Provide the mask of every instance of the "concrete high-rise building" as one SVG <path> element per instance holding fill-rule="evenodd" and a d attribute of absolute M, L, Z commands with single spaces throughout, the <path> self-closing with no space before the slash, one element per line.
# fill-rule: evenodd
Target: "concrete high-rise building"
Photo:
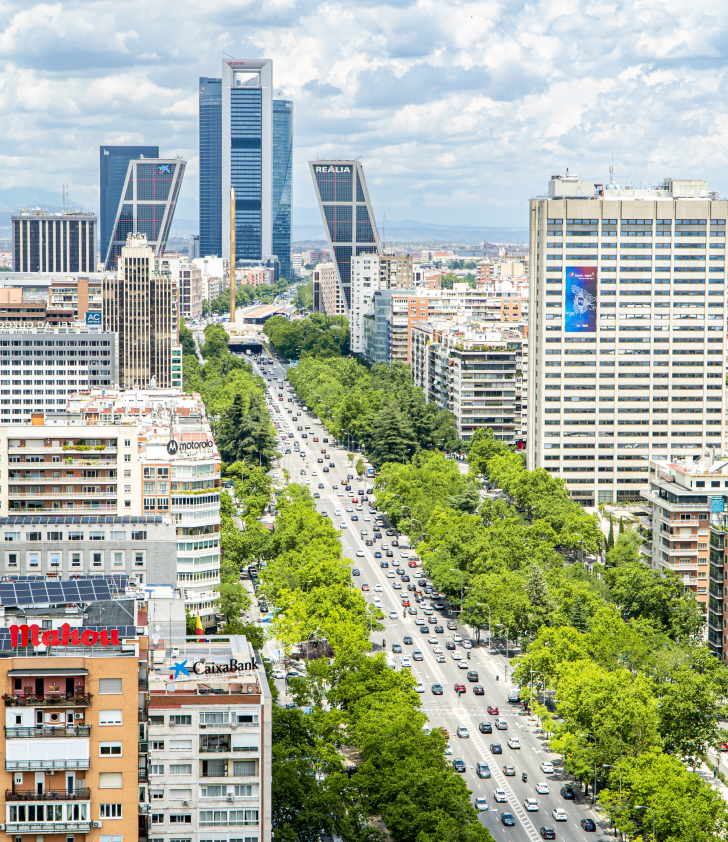
<path fill-rule="evenodd" d="M 312 273 L 313 295 L 313 311 L 322 313 L 327 316 L 345 315 L 346 313 L 336 267 L 333 262 L 318 263 Z"/>
<path fill-rule="evenodd" d="M 542 467 L 564 479 L 573 497 L 587 505 L 640 497 L 640 489 L 649 483 L 649 460 L 675 461 L 699 456 L 712 449 L 725 453 L 726 429 L 726 391 L 724 385 L 726 345 L 725 227 L 728 203 L 708 191 L 707 182 L 666 179 L 658 188 L 644 190 L 597 184 L 568 175 L 552 177 L 547 195 L 530 201 L 530 266 L 529 337 L 531 361 L 528 382 L 528 468 Z"/>
<path fill-rule="evenodd" d="M 351 306 L 351 272 L 352 258 L 361 254 L 381 252 L 381 245 L 361 162 L 357 160 L 318 160 L 309 163 L 318 202 L 328 239 L 330 251 L 334 256 L 342 298 L 345 303 L 347 314 Z"/>
<path fill-rule="evenodd" d="M 264 261 L 277 256 L 282 276 L 291 277 L 290 244 L 292 152 L 292 102 L 272 98 L 272 61 L 268 59 L 239 60 L 223 60 L 222 79 L 200 78 L 200 256 L 221 255 L 229 258 L 230 226 L 230 189 L 235 188 L 236 261 Z"/>
<path fill-rule="evenodd" d="M 100 147 L 100 183 L 99 236 L 99 250 L 102 264 L 107 253 L 126 179 L 129 161 L 138 158 L 159 158 L 159 146 L 123 146 L 107 145 Z"/>
<path fill-rule="evenodd" d="M 190 261 L 191 261 L 200 257 L 200 239 L 199 235 L 193 235 L 189 238 L 188 257 Z"/>
<path fill-rule="evenodd" d="M 11 217 L 12 259 L 13 273 L 49 273 L 53 272 L 74 273 L 96 271 L 96 252 L 97 218 L 95 214 L 73 211 L 50 214 L 38 208 L 31 209 L 21 208 L 20 213 Z"/>
<path fill-rule="evenodd" d="M 393 254 L 381 254 L 365 252 L 350 258 L 350 285 L 349 312 L 351 350 L 357 353 L 366 353 L 365 342 L 365 319 L 374 317 L 374 295 L 376 291 L 394 289 L 411 289 L 413 285 L 413 260 L 411 256 L 397 256 Z"/>
<path fill-rule="evenodd" d="M 129 235 L 122 250 L 117 275 L 104 277 L 103 299 L 103 321 L 105 329 L 118 335 L 119 382 L 123 389 L 146 388 L 153 383 L 160 388 L 172 387 L 172 348 L 178 344 L 178 328 L 175 310 L 173 280 L 170 273 L 155 270 L 155 255 L 144 234 Z"/>
<path fill-rule="evenodd" d="M 128 167 L 107 250 L 103 256 L 106 270 L 116 270 L 119 256 L 129 234 L 143 234 L 147 239 L 147 243 L 158 257 L 163 254 L 169 234 L 187 162 L 179 158 L 169 159 L 154 159 L 141 158 L 130 160 Z"/>

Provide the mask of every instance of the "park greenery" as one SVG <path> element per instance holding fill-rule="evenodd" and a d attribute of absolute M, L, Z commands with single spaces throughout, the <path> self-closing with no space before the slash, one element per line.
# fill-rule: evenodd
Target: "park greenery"
<path fill-rule="evenodd" d="M 275 352 L 286 359 L 299 359 L 302 354 L 316 357 L 321 359 L 346 355 L 349 351 L 349 324 L 346 316 L 336 316 L 328 317 L 320 313 L 313 313 L 307 319 L 290 320 L 282 316 L 274 316 L 266 321 L 263 330 Z M 296 298 L 302 294 L 300 286 Z"/>
<path fill-rule="evenodd" d="M 553 734 L 550 747 L 564 755 L 565 769 L 590 787 L 596 778 L 601 802 L 613 823 L 633 840 L 651 837 L 652 813 L 640 808 L 647 804 L 655 811 L 656 839 L 666 841 L 723 839 L 728 831 L 728 804 L 691 770 L 723 739 L 718 721 L 725 716 L 728 671 L 710 652 L 701 635 L 705 617 L 692 593 L 686 592 L 677 576 L 659 574 L 640 562 L 638 534 L 623 525 L 602 565 L 598 559 L 606 543 L 596 518 L 570 499 L 562 481 L 543 470 L 527 471 L 520 456 L 483 429 L 471 441 L 468 476 L 464 476 L 439 453 L 419 453 L 410 464 L 384 463 L 376 480 L 377 506 L 410 535 L 436 588 L 463 610 L 463 618 L 478 630 L 487 628 L 518 653 L 512 676 L 533 702 L 546 730 Z M 473 491 L 485 480 L 504 494 L 481 502 Z M 592 554 L 593 570 L 590 574 L 581 560 Z"/>
<path fill-rule="evenodd" d="M 290 283 L 289 279 L 281 278 L 272 285 L 261 286 L 243 285 L 237 287 L 235 298 L 236 309 L 249 306 L 255 303 L 270 304 L 274 302 L 276 297 L 287 290 Z M 211 301 L 203 300 L 202 307 L 202 313 L 203 317 L 210 314 L 227 315 L 230 311 L 230 289 L 224 289 L 219 296 Z"/>
<path fill-rule="evenodd" d="M 305 354 L 297 367 L 289 370 L 288 377 L 298 396 L 322 421 L 332 436 L 364 450 L 369 461 L 376 466 L 389 462 L 406 462 L 418 453 L 439 448 L 454 450 L 462 448 L 452 413 L 425 402 L 422 392 L 413 384 L 409 368 L 405 364 L 377 365 L 370 369 L 351 358 L 319 358 Z"/>

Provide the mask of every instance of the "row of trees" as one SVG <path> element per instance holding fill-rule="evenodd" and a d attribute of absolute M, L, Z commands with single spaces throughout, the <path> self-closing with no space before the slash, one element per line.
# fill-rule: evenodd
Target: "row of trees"
<path fill-rule="evenodd" d="M 464 618 L 477 628 L 490 626 L 494 634 L 522 647 L 513 674 L 527 698 L 532 694 L 545 728 L 554 733 L 552 747 L 564 755 L 566 769 L 588 785 L 596 779 L 602 785 L 601 800 L 615 826 L 635 839 L 651 829 L 652 813 L 641 808 L 647 805 L 655 811 L 656 840 L 722 840 L 728 830 L 728 810 L 722 798 L 690 770 L 723 735 L 717 724 L 725 714 L 724 701 L 728 693 L 728 670 L 710 653 L 702 638 L 703 612 L 676 576 L 662 576 L 641 564 L 638 534 L 625 528 L 592 576 L 579 561 L 582 553 L 600 553 L 605 543 L 597 520 L 569 498 L 562 481 L 542 470 L 525 471 L 522 458 L 483 430 L 476 435 L 470 447 L 470 481 L 483 477 L 506 493 L 506 499 L 487 499 L 475 507 L 463 504 L 469 483 L 430 456 L 407 465 L 385 464 L 377 480 L 377 502 L 410 533 L 437 588 L 446 592 L 456 605 L 462 600 Z"/>
<path fill-rule="evenodd" d="M 349 353 L 349 322 L 345 316 L 336 316 L 328 317 L 320 313 L 314 313 L 305 319 L 292 321 L 282 316 L 274 316 L 266 321 L 263 330 L 274 350 L 286 359 L 298 359 L 303 354 L 314 356 L 319 358 L 340 357 Z M 303 295 L 301 287 L 298 292 Z"/>
<path fill-rule="evenodd" d="M 371 370 L 350 358 L 319 359 L 306 354 L 296 368 L 289 370 L 288 377 L 298 396 L 323 422 L 334 437 L 363 446 L 370 461 L 378 466 L 388 462 L 408 462 L 417 452 L 441 448 L 453 450 L 462 448 L 453 414 L 425 402 L 422 392 L 413 384 L 409 368 L 401 363 L 375 365 Z"/>
<path fill-rule="evenodd" d="M 428 735 L 423 729 L 426 722 L 410 673 L 389 669 L 383 654 L 372 654 L 369 634 L 383 614 L 367 604 L 359 590 L 352 588 L 349 561 L 342 556 L 339 536 L 330 521 L 317 513 L 309 490 L 291 484 L 277 502 L 276 528 L 264 551 L 268 563 L 261 571 L 261 589 L 277 608 L 272 634 L 288 649 L 311 650 L 324 643 L 330 656 L 309 660 L 306 678 L 291 678 L 290 689 L 297 704 L 308 710 L 273 707 L 273 825 L 277 841 L 318 840 L 320 832 L 337 833 L 352 842 L 375 842 L 385 830 L 393 842 L 493 842 L 490 833 L 480 825 L 464 781 L 444 758 L 445 737 L 439 729 Z M 356 774 L 345 774 L 349 765 L 356 764 Z"/>

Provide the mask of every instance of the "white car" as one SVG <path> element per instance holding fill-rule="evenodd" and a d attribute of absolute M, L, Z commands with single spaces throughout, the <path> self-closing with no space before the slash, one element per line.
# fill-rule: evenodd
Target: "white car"
<path fill-rule="evenodd" d="M 359 557 L 364 557 L 364 552 L 362 549 L 358 549 L 356 552 L 356 556 Z"/>
<path fill-rule="evenodd" d="M 468 650 L 472 649 L 472 644 L 470 640 L 463 640 L 462 644 L 464 649 Z"/>
<path fill-rule="evenodd" d="M 507 744 L 509 748 L 514 749 L 520 749 L 521 747 L 520 741 L 517 737 L 512 737 L 507 740 Z"/>
<path fill-rule="evenodd" d="M 437 645 L 439 642 L 438 638 L 436 637 L 430 637 L 427 642 L 433 645 Z"/>
<path fill-rule="evenodd" d="M 350 513 L 353 512 L 353 508 L 350 506 L 348 507 L 346 507 L 346 511 Z"/>
<path fill-rule="evenodd" d="M 363 521 L 370 522 L 370 517 L 365 515 L 363 518 Z"/>
<path fill-rule="evenodd" d="M 552 816 L 555 821 L 567 821 L 568 817 L 566 811 L 562 808 L 557 807 L 552 810 Z"/>
<path fill-rule="evenodd" d="M 317 471 L 313 470 L 311 473 L 312 476 L 317 476 Z"/>
<path fill-rule="evenodd" d="M 545 761 L 540 764 L 540 770 L 546 774 L 554 774 L 554 767 L 552 762 Z"/>
<path fill-rule="evenodd" d="M 452 652 L 451 658 L 456 661 L 460 661 L 462 658 L 462 654 L 456 651 L 457 652 Z"/>
<path fill-rule="evenodd" d="M 342 521 L 340 524 L 340 528 L 343 529 L 347 528 L 347 523 Z"/>
<path fill-rule="evenodd" d="M 525 810 L 531 812 L 537 812 L 539 808 L 539 804 L 536 798 L 526 798 L 524 802 L 524 806 Z"/>
<path fill-rule="evenodd" d="M 275 478 L 279 478 L 280 474 L 277 471 L 273 473 L 273 477 Z"/>
<path fill-rule="evenodd" d="M 461 660 L 458 664 L 459 669 L 463 670 L 467 670 L 471 667 L 470 666 L 466 660 Z"/>
<path fill-rule="evenodd" d="M 362 511 L 362 504 L 361 506 L 360 504 L 356 506 L 356 510 L 358 511 Z"/>
<path fill-rule="evenodd" d="M 389 615 L 389 619 L 395 620 L 399 618 L 399 616 L 398 612 L 394 610 L 390 610 Z"/>
<path fill-rule="evenodd" d="M 406 550 L 402 550 L 400 554 L 402 559 L 407 559 L 409 558 L 409 554 Z"/>
<path fill-rule="evenodd" d="M 424 685 L 421 681 L 417 681 L 417 683 L 415 689 L 417 693 L 424 693 L 425 689 Z"/>
<path fill-rule="evenodd" d="M 452 755 L 453 753 L 451 746 L 447 743 L 444 752 L 445 755 L 448 756 Z"/>
<path fill-rule="evenodd" d="M 411 668 L 411 662 L 409 657 L 404 655 L 401 659 L 401 664 L 402 668 Z"/>
<path fill-rule="evenodd" d="M 442 654 L 443 652 L 442 647 L 438 645 L 433 647 L 433 653 L 438 654 Z"/>
<path fill-rule="evenodd" d="M 505 791 L 502 789 L 496 789 L 494 792 L 494 800 L 498 803 L 507 803 L 507 797 Z"/>
<path fill-rule="evenodd" d="M 389 571 L 387 574 L 387 578 L 393 579 L 395 578 L 395 574 L 393 571 Z"/>
<path fill-rule="evenodd" d="M 456 644 L 462 642 L 462 636 L 458 633 L 454 633 L 453 636 L 453 640 Z"/>
<path fill-rule="evenodd" d="M 381 600 L 377 597 L 373 598 L 373 603 L 375 607 L 380 608 L 382 607 L 382 603 Z"/>
<path fill-rule="evenodd" d="M 535 787 L 535 791 L 540 794 L 549 794 L 549 787 L 547 783 L 543 782 L 538 782 Z"/>
<path fill-rule="evenodd" d="M 489 807 L 487 801 L 484 797 L 476 797 L 474 800 L 474 806 L 477 812 L 481 812 L 488 811 Z"/>
<path fill-rule="evenodd" d="M 335 514 L 336 516 L 340 516 L 341 514 L 341 510 L 338 508 L 335 509 Z"/>
<path fill-rule="evenodd" d="M 377 592 L 383 592 L 383 586 L 380 584 L 376 584 L 374 588 L 374 591 Z"/>

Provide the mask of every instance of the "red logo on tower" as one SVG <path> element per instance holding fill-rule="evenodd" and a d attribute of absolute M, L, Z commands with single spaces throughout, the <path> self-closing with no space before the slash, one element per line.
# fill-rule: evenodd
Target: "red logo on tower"
<path fill-rule="evenodd" d="M 25 624 L 20 626 L 16 625 L 10 626 L 11 647 L 46 646 L 84 646 L 88 647 L 98 645 L 103 647 L 120 645 L 118 629 L 103 629 L 99 631 L 88 629 L 71 628 L 69 624 L 65 623 L 57 630 L 44 630 L 36 624 L 30 625 Z"/>

